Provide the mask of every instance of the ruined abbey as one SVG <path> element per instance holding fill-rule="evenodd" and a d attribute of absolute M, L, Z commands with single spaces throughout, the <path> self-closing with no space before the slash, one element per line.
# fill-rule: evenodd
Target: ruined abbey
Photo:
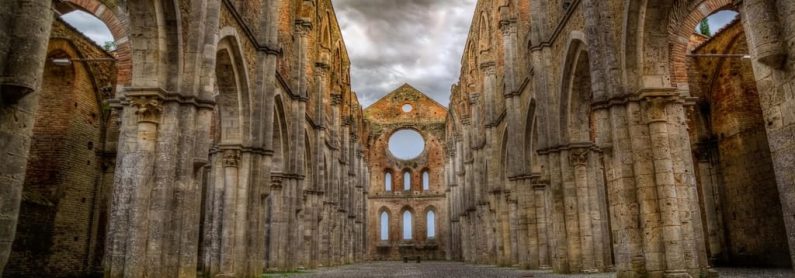
<path fill-rule="evenodd" d="M 378 261 L 451 261 L 571 274 L 612 272 L 619 277 L 717 277 L 721 267 L 792 268 L 795 257 L 795 0 L 479 0 L 473 14 L 456 84 L 451 84 L 449 105 L 443 106 L 407 83 L 365 108 L 351 87 L 351 62 L 331 0 L 0 0 L 0 273 L 5 277 L 257 277 L 265 273 L 324 268 Z M 90 13 L 107 25 L 115 41 L 113 49 L 100 47 L 58 16 L 76 10 Z M 736 19 L 710 35 L 694 31 L 706 17 L 726 10 L 737 14 Z M 404 132 L 418 137 L 423 143 L 414 155 L 403 157 L 389 148 Z"/>

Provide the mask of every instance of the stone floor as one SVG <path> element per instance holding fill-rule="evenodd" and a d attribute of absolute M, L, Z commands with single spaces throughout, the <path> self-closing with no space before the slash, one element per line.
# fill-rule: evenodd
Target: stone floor
<path fill-rule="evenodd" d="M 343 278 L 366 277 L 422 277 L 437 278 L 452 277 L 456 278 L 471 277 L 548 277 L 571 278 L 601 278 L 616 277 L 611 273 L 607 273 L 584 275 L 564 275 L 554 274 L 549 271 L 535 271 L 480 265 L 473 265 L 455 262 L 423 262 L 419 264 L 415 263 L 389 262 L 374 262 L 330 268 L 324 268 L 297 273 L 268 275 L 264 277 L 282 277 L 286 276 Z M 752 277 L 778 278 L 783 277 L 795 277 L 795 273 L 789 269 L 752 269 L 718 268 L 721 277 L 739 278 Z"/>

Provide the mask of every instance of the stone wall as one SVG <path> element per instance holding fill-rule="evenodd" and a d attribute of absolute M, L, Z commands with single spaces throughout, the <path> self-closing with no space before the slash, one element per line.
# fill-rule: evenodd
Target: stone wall
<path fill-rule="evenodd" d="M 793 49 L 789 46 L 792 4 L 786 1 L 683 1 L 656 2 L 572 0 L 568 1 L 479 1 L 465 49 L 459 83 L 453 86 L 447 125 L 448 150 L 446 182 L 450 188 L 452 257 L 479 263 L 517 264 L 528 268 L 553 268 L 556 272 L 569 273 L 617 270 L 618 277 L 710 275 L 712 264 L 787 265 L 784 238 L 792 246 L 790 216 L 790 173 L 793 155 L 782 134 L 789 134 L 787 106 Z M 738 10 L 742 21 L 711 39 L 693 35 L 694 28 L 704 17 L 724 9 Z M 687 56 L 702 42 L 701 53 L 712 58 L 695 58 Z M 699 148 L 713 139 L 714 152 L 702 152 Z M 710 116 L 698 119 L 687 116 L 707 111 Z M 757 224 L 749 218 L 762 218 L 765 224 Z M 728 58 L 718 57 L 725 54 L 743 54 Z M 711 159 L 703 160 L 703 154 L 716 155 Z M 714 63 L 687 64 L 694 60 Z M 776 213 L 780 203 L 783 215 Z"/>

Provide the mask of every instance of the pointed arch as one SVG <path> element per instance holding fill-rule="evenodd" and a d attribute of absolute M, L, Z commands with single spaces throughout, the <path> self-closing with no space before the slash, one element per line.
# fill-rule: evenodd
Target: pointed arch
<path fill-rule="evenodd" d="M 425 168 L 421 173 L 421 182 L 423 191 L 428 192 L 426 191 L 430 191 L 430 173 L 429 169 Z"/>
<path fill-rule="evenodd" d="M 491 30 L 489 16 L 485 11 L 481 13 L 480 18 L 480 22 L 478 26 L 478 44 L 480 52 L 485 52 L 490 50 L 491 44 Z"/>
<path fill-rule="evenodd" d="M 66 0 L 64 1 L 55 3 L 55 8 L 62 14 L 66 14 L 76 10 L 82 10 L 94 16 L 105 24 L 110 31 L 116 45 L 115 55 L 117 71 L 117 85 L 130 85 L 133 67 L 131 51 L 132 44 L 128 35 L 130 26 L 128 25 L 129 19 L 128 14 L 121 9 L 108 7 L 99 0 Z"/>
<path fill-rule="evenodd" d="M 379 240 L 384 241 L 388 241 L 390 238 L 389 231 L 390 233 L 390 214 L 391 214 L 388 208 L 386 207 L 382 207 L 379 211 Z"/>
<path fill-rule="evenodd" d="M 403 191 L 411 191 L 411 182 L 412 174 L 410 169 L 405 169 L 403 172 L 402 176 L 403 186 Z"/>
<path fill-rule="evenodd" d="M 247 143 L 250 132 L 250 125 L 251 119 L 246 116 L 249 115 L 249 96 L 248 83 L 245 66 L 238 41 L 234 36 L 230 35 L 219 40 L 216 56 L 215 81 L 215 96 L 218 112 L 218 141 L 216 143 L 223 145 L 242 145 Z"/>
<path fill-rule="evenodd" d="M 499 148 L 500 151 L 499 156 L 498 166 L 501 170 L 499 174 L 500 176 L 500 181 L 505 181 L 509 175 L 511 170 L 509 166 L 510 165 L 508 153 L 509 152 L 508 131 L 507 125 L 499 133 L 501 136 Z"/>
<path fill-rule="evenodd" d="M 132 57 L 143 57 L 135 62 L 136 67 L 132 67 L 132 79 L 131 83 L 132 87 L 149 88 L 162 88 L 168 90 L 178 89 L 178 85 L 181 74 L 182 56 L 180 52 L 182 44 L 182 20 L 176 0 L 165 0 L 161 1 L 126 1 L 129 14 L 129 33 L 137 35 L 129 37 L 132 44 Z"/>
<path fill-rule="evenodd" d="M 414 211 L 409 207 L 405 207 L 401 214 L 401 223 L 402 231 L 401 235 L 402 235 L 401 239 L 405 241 L 409 240 L 413 240 L 414 215 Z"/>
<path fill-rule="evenodd" d="M 437 235 L 437 212 L 436 208 L 432 206 L 428 206 L 425 211 L 426 231 L 426 239 L 431 240 L 435 239 Z"/>
<path fill-rule="evenodd" d="M 524 148 L 525 162 L 528 166 L 532 173 L 536 170 L 538 165 L 537 154 L 536 150 L 538 146 L 538 133 L 536 123 L 536 105 L 535 100 L 531 100 L 530 104 L 528 107 L 528 111 L 526 114 L 525 119 Z"/>
<path fill-rule="evenodd" d="M 590 74 L 590 66 L 588 54 L 583 34 L 579 32 L 572 32 L 572 36 L 568 45 L 567 54 L 564 59 L 564 68 L 562 72 L 561 82 L 560 121 L 560 135 L 561 143 L 569 143 L 590 141 L 593 137 L 590 120 L 590 105 L 592 97 L 592 92 Z"/>
<path fill-rule="evenodd" d="M 286 116 L 282 102 L 281 95 L 276 95 L 274 101 L 274 108 L 273 140 L 273 145 L 272 172 L 284 172 L 287 168 L 289 150 L 288 137 L 288 128 L 286 120 Z"/>
<path fill-rule="evenodd" d="M 309 135 L 309 131 L 305 129 L 304 132 L 304 152 L 305 150 L 304 159 L 304 174 L 305 178 L 304 183 L 304 188 L 307 190 L 316 190 L 314 189 L 316 178 L 316 170 L 314 157 L 312 147 L 314 145 L 311 140 L 312 137 Z"/>
<path fill-rule="evenodd" d="M 390 169 L 386 169 L 384 172 L 384 188 L 385 192 L 392 192 L 393 190 L 393 184 L 394 178 L 391 170 Z"/>
<path fill-rule="evenodd" d="M 321 46 L 327 49 L 331 49 L 331 37 L 330 16 L 329 12 L 325 12 L 321 21 L 322 22 L 320 30 L 320 36 Z"/>

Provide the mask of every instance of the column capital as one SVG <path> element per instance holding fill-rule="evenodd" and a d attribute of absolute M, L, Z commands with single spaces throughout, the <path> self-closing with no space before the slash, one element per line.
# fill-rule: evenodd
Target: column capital
<path fill-rule="evenodd" d="M 487 75 L 495 75 L 496 73 L 496 62 L 492 61 L 487 61 L 480 64 L 480 69 Z"/>
<path fill-rule="evenodd" d="M 141 123 L 146 122 L 150 123 L 159 124 L 163 108 L 162 106 L 162 102 L 159 97 L 152 95 L 141 95 L 137 96 L 128 96 L 129 104 L 136 109 L 135 113 L 138 117 L 138 122 Z"/>
<path fill-rule="evenodd" d="M 509 35 L 516 32 L 516 27 L 515 29 L 516 24 L 515 23 L 517 22 L 515 18 L 506 18 L 508 19 L 503 19 L 499 21 L 501 31 L 503 32 L 503 35 Z"/>
<path fill-rule="evenodd" d="M 342 102 L 342 95 L 340 94 L 331 94 L 330 99 L 331 97 L 331 105 L 336 106 L 340 105 Z"/>
<path fill-rule="evenodd" d="M 323 78 L 327 75 L 330 68 L 330 66 L 324 61 L 317 61 L 315 64 L 315 72 L 317 76 Z"/>
<path fill-rule="evenodd" d="M 274 189 L 281 189 L 284 178 L 281 174 L 279 174 L 273 173 L 271 176 L 271 188 Z"/>
<path fill-rule="evenodd" d="M 478 93 L 470 93 L 469 96 L 469 104 L 477 104 L 478 100 L 480 96 L 480 94 Z"/>
<path fill-rule="evenodd" d="M 588 158 L 589 156 L 590 150 L 585 148 L 576 148 L 578 149 L 573 149 L 569 151 L 569 160 L 572 165 L 577 166 L 586 166 L 588 162 Z"/>
<path fill-rule="evenodd" d="M 644 97 L 643 105 L 646 111 L 647 123 L 662 122 L 667 122 L 667 117 L 666 108 L 668 104 L 675 101 L 671 97 L 661 96 L 653 96 L 651 97 Z"/>
<path fill-rule="evenodd" d="M 307 18 L 298 18 L 300 19 L 296 19 L 295 24 L 296 30 L 296 34 L 301 37 L 306 37 L 313 29 L 313 24 L 311 20 Z"/>
<path fill-rule="evenodd" d="M 240 158 L 240 151 L 238 150 L 224 150 L 223 155 L 223 161 L 224 167 L 237 168 L 239 164 Z"/>

